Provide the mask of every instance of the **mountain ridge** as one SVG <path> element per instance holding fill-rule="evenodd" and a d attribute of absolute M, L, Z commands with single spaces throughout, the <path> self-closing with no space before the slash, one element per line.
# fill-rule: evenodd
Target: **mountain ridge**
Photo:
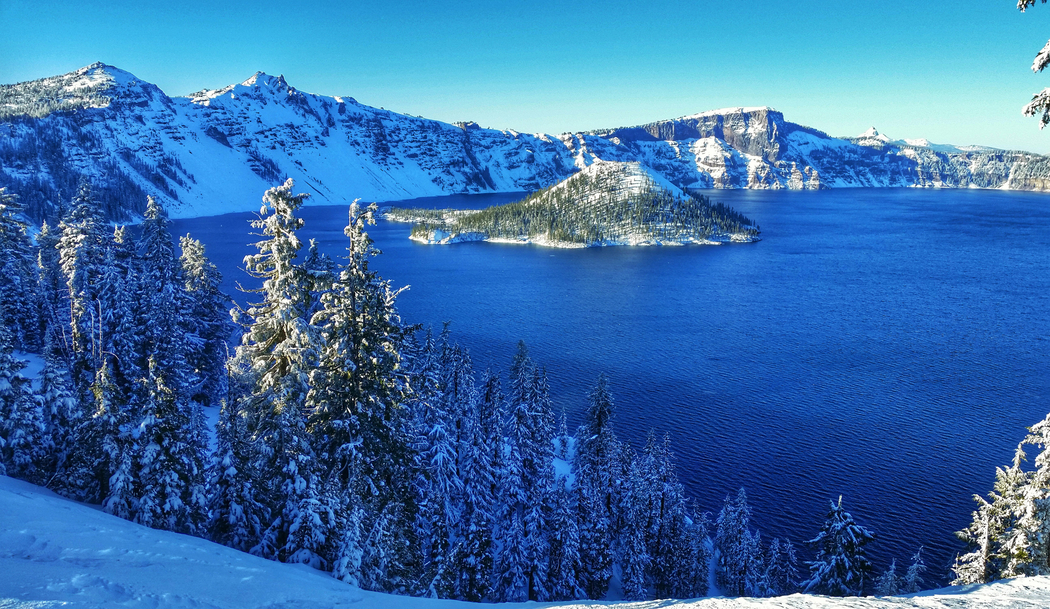
<path fill-rule="evenodd" d="M 175 217 L 211 215 L 256 209 L 260 192 L 291 176 L 316 204 L 341 204 L 357 198 L 384 201 L 462 193 L 532 191 L 554 184 L 598 160 L 642 163 L 681 189 L 695 190 L 724 188 L 801 189 L 914 186 L 1050 190 L 1050 158 L 1028 152 L 941 145 L 885 138 L 834 138 L 820 130 L 787 121 L 782 113 L 769 107 L 727 108 L 634 126 L 550 135 L 483 128 L 472 122 L 451 124 L 368 106 L 348 96 L 322 96 L 299 91 L 283 77 L 259 72 L 242 82 L 175 97 L 125 71 L 100 62 L 62 75 L 0 87 L 0 185 L 22 196 L 32 221 L 56 217 L 62 201 L 71 197 L 81 174 L 93 182 L 104 211 L 113 219 L 132 218 L 143 212 L 146 194 L 158 197 Z"/>

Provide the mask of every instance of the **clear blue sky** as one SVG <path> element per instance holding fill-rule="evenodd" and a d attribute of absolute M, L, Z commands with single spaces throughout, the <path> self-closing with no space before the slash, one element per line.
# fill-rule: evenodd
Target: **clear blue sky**
<path fill-rule="evenodd" d="M 1050 74 L 1033 75 L 1028 66 L 1050 35 L 1050 5 L 1039 5 L 1022 15 L 1011 0 L 961 0 L 949 3 L 885 0 L 875 2 L 606 0 L 506 1 L 300 0 L 296 2 L 221 0 L 179 2 L 147 0 L 0 0 L 0 16 L 6 33 L 0 39 L 0 83 L 11 83 L 67 72 L 96 61 L 114 64 L 176 96 L 244 80 L 258 70 L 284 75 L 292 85 L 307 92 L 353 96 L 362 103 L 446 121 L 475 120 L 483 126 L 549 133 L 638 124 L 722 107 L 768 105 L 783 111 L 788 119 L 838 135 L 856 135 L 873 125 L 891 137 L 925 137 L 937 143 L 980 144 L 1050 153 L 1050 129 L 1040 132 L 1037 119 L 1022 118 L 1019 111 L 1035 92 L 1050 84 Z"/>

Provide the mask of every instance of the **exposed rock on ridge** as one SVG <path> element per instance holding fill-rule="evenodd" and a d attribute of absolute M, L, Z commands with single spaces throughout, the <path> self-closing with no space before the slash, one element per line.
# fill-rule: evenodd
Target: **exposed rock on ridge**
<path fill-rule="evenodd" d="M 343 203 L 354 198 L 382 201 L 458 193 L 532 191 L 555 183 L 598 160 L 640 162 L 680 188 L 791 188 L 919 186 L 1050 190 L 1050 159 L 1035 154 L 978 147 L 961 148 L 867 134 L 857 138 L 833 138 L 820 131 L 786 121 L 780 112 L 767 108 L 724 109 L 640 126 L 554 136 L 484 129 L 473 123 L 449 124 L 366 106 L 349 97 L 311 95 L 294 89 L 284 78 L 259 73 L 239 84 L 176 98 L 122 70 L 98 63 L 65 75 L 0 87 L 0 184 L 21 195 L 34 221 L 58 214 L 57 205 L 72 195 L 80 175 L 89 176 L 108 215 L 117 218 L 140 213 L 147 193 L 159 197 L 175 216 L 205 215 L 256 209 L 260 192 L 285 178 L 294 177 L 302 189 L 314 193 L 313 204 Z"/>

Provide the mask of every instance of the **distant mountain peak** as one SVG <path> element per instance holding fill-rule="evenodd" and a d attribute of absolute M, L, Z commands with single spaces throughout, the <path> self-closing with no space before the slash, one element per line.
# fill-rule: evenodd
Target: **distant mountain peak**
<path fill-rule="evenodd" d="M 889 137 L 881 133 L 873 126 L 855 138 L 857 140 L 865 140 L 872 141 L 872 140 L 883 143 L 887 143 L 892 141 Z"/>
<path fill-rule="evenodd" d="M 254 75 L 239 84 L 248 87 L 266 87 L 286 91 L 293 88 L 287 82 L 284 76 L 280 75 L 275 77 L 258 70 Z"/>

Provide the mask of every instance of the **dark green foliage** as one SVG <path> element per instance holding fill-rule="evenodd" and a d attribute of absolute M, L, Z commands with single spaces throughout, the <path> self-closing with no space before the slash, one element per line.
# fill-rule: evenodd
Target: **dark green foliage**
<path fill-rule="evenodd" d="M 663 242 L 699 240 L 721 233 L 757 236 L 758 230 L 750 220 L 721 203 L 712 204 L 706 197 L 690 195 L 676 196 L 655 184 L 648 176 L 642 175 L 643 185 L 639 190 L 625 185 L 624 180 L 640 179 L 623 166 L 614 166 L 609 169 L 579 173 L 561 183 L 534 193 L 522 201 L 471 212 L 454 212 L 450 210 L 392 209 L 389 216 L 396 219 L 408 219 L 418 223 L 412 230 L 413 237 L 428 239 L 435 230 L 454 235 L 480 234 L 490 238 L 517 240 L 544 240 L 550 242 L 590 245 L 624 241 L 630 238 Z"/>

